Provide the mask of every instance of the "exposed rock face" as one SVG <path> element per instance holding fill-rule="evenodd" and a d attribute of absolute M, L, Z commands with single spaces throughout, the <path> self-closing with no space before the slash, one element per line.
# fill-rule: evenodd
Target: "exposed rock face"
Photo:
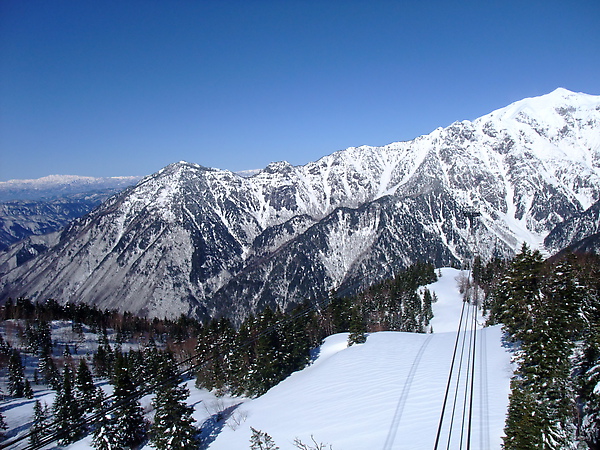
<path fill-rule="evenodd" d="M 267 305 L 287 307 L 306 299 L 324 299 L 332 289 L 348 294 L 390 275 L 415 260 L 427 260 L 439 265 L 459 265 L 475 252 L 485 257 L 511 254 L 525 241 L 537 248 L 556 225 L 588 209 L 600 196 L 600 98 L 559 89 L 546 96 L 523 100 L 471 122 L 463 121 L 410 141 L 375 147 L 348 148 L 303 166 L 294 167 L 285 162 L 273 163 L 251 178 L 183 162 L 172 164 L 108 201 L 49 240 L 45 252 L 40 243 L 31 253 L 27 241 L 0 256 L 1 290 L 3 297 L 25 295 L 41 299 L 52 297 L 62 301 L 81 301 L 158 317 L 192 313 L 201 317 L 223 315 L 238 319 Z M 17 255 L 31 255 L 40 253 L 28 260 Z"/>

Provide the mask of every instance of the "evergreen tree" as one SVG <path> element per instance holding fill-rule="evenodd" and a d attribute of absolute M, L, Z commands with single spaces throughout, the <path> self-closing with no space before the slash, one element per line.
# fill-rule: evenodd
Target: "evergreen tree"
<path fill-rule="evenodd" d="M 105 346 L 99 345 L 96 351 L 93 356 L 93 363 L 94 371 L 97 377 L 108 378 L 111 372 L 110 367 L 110 357 Z"/>
<path fill-rule="evenodd" d="M 154 424 L 152 428 L 151 442 L 153 447 L 162 450 L 180 449 L 185 450 L 194 450 L 198 448 L 199 442 L 197 435 L 198 431 L 194 426 L 193 407 L 187 405 L 186 401 L 189 395 L 188 389 L 178 384 L 182 381 L 178 373 L 173 359 L 165 356 L 159 364 L 159 369 L 157 373 L 158 386 L 153 404 L 155 408 Z"/>
<path fill-rule="evenodd" d="M 120 450 L 125 448 L 117 443 L 116 438 L 117 434 L 116 425 L 112 414 L 102 414 L 95 426 L 92 439 L 92 446 L 98 450 Z"/>
<path fill-rule="evenodd" d="M 92 436 L 92 446 L 98 450 L 119 450 L 123 448 L 117 441 L 117 437 L 116 422 L 112 413 L 106 413 L 102 410 L 110 406 L 105 400 L 103 391 L 99 390 L 97 402 L 94 411 L 98 418 L 98 419 L 94 425 Z"/>
<path fill-rule="evenodd" d="M 598 388 L 600 385 L 600 322 L 595 322 L 590 328 L 588 334 L 585 336 L 584 347 L 580 358 L 579 358 L 577 370 L 580 374 L 578 378 L 578 402 L 581 406 L 580 436 L 587 444 L 590 449 L 600 449 L 600 391 Z"/>
<path fill-rule="evenodd" d="M 23 395 L 25 398 L 32 399 L 34 395 L 33 390 L 29 381 L 27 378 L 24 378 L 24 386 Z"/>
<path fill-rule="evenodd" d="M 45 403 L 43 407 L 39 400 L 36 400 L 34 406 L 34 414 L 33 421 L 32 425 L 30 429 L 30 435 L 29 442 L 32 447 L 38 447 L 46 429 L 49 416 L 48 406 Z"/>
<path fill-rule="evenodd" d="M 236 340 L 236 334 L 231 322 L 227 319 L 223 318 L 218 320 L 214 319 L 199 333 L 196 351 L 199 361 L 204 361 L 205 363 L 201 365 L 196 374 L 196 385 L 210 390 L 215 389 L 218 391 L 223 391 L 229 382 L 228 376 L 230 372 L 229 357 L 233 346 Z"/>
<path fill-rule="evenodd" d="M 75 388 L 76 396 L 84 412 L 90 412 L 93 410 L 94 406 L 98 400 L 98 388 L 94 385 L 93 378 L 88 366 L 84 358 L 81 358 L 79 364 L 75 380 Z"/>
<path fill-rule="evenodd" d="M 274 325 L 278 322 L 278 318 L 270 307 L 266 307 L 259 319 L 254 330 L 259 336 L 253 347 L 253 358 L 248 369 L 249 376 L 247 379 L 249 382 L 246 387 L 250 395 L 261 395 L 281 380 L 281 366 L 280 337 Z"/>
<path fill-rule="evenodd" d="M 120 405 L 114 410 L 114 430 L 116 434 L 114 437 L 114 441 L 117 446 L 132 447 L 139 445 L 146 439 L 147 425 L 139 402 L 135 400 L 135 388 L 130 375 L 130 369 L 127 364 L 127 360 L 121 353 L 117 353 L 115 361 L 114 376 L 114 401 L 116 405 Z"/>
<path fill-rule="evenodd" d="M 543 420 L 542 416 L 538 410 L 539 404 L 539 400 L 533 391 L 528 387 L 524 385 L 518 377 L 514 377 L 511 383 L 511 391 L 505 427 L 505 435 L 503 438 L 503 449 L 508 450 L 545 449 L 542 432 L 543 426 Z"/>
<path fill-rule="evenodd" d="M 10 396 L 17 397 L 25 397 L 25 378 L 23 365 L 20 353 L 15 349 L 13 349 L 10 356 L 8 371 L 8 391 Z"/>
<path fill-rule="evenodd" d="M 502 323 L 505 330 L 511 338 L 517 341 L 527 339 L 531 332 L 534 325 L 534 314 L 542 306 L 541 281 L 541 272 L 543 265 L 543 260 L 539 251 L 531 251 L 527 245 L 523 244 L 520 253 L 515 257 L 495 291 L 491 312 L 495 319 Z"/>
<path fill-rule="evenodd" d="M 421 300 L 416 290 L 407 290 L 403 297 L 402 308 L 402 319 L 401 331 L 412 332 L 416 332 L 420 333 L 425 331 L 423 325 L 418 321 L 422 316 L 422 309 Z"/>
<path fill-rule="evenodd" d="M 348 345 L 359 344 L 366 342 L 366 325 L 360 312 L 359 308 L 355 306 L 352 308 L 350 313 L 349 328 Z"/>
<path fill-rule="evenodd" d="M 3 439 L 5 430 L 8 429 L 8 425 L 7 425 L 5 416 L 0 412 L 0 439 Z"/>
<path fill-rule="evenodd" d="M 63 445 L 71 443 L 79 439 L 84 431 L 80 427 L 76 426 L 83 418 L 83 412 L 75 396 L 73 386 L 73 373 L 71 367 L 67 364 L 64 368 L 62 385 L 55 398 L 53 405 L 54 414 L 59 438 L 59 444 Z"/>
<path fill-rule="evenodd" d="M 576 408 L 574 383 L 571 376 L 574 342 L 581 337 L 583 309 L 587 295 L 574 270 L 572 258 L 568 257 L 556 263 L 545 273 L 539 263 L 539 256 L 524 247 L 507 270 L 505 283 L 499 288 L 503 305 L 508 311 L 496 310 L 502 318 L 505 328 L 520 344 L 518 367 L 514 376 L 505 431 L 505 449 L 531 448 L 560 449 L 571 448 L 576 439 L 576 428 L 574 424 L 574 412 Z"/>
<path fill-rule="evenodd" d="M 428 326 L 430 322 L 433 317 L 433 307 L 432 309 L 433 298 L 431 292 L 426 288 L 424 289 L 423 300 L 422 323 L 424 326 Z"/>
<path fill-rule="evenodd" d="M 39 370 L 43 376 L 45 381 L 51 388 L 55 390 L 59 390 L 61 385 L 61 380 L 60 373 L 55 364 L 54 360 L 50 354 L 46 354 L 41 356 L 39 362 Z"/>

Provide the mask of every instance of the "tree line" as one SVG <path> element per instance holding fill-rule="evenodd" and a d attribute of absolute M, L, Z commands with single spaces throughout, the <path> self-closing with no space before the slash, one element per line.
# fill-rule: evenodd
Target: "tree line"
<path fill-rule="evenodd" d="M 12 321 L 22 345 L 18 350 L 0 337 L 0 366 L 7 367 L 9 375 L 9 396 L 32 398 L 32 385 L 46 385 L 57 392 L 53 405 L 35 404 L 30 440 L 35 445 L 50 429 L 60 435 L 60 444 L 69 444 L 92 432 L 94 448 L 129 448 L 150 439 L 157 448 L 173 448 L 174 442 L 179 442 L 178 448 L 198 448 L 198 434 L 185 401 L 189 393 L 181 384 L 182 359 L 187 367 L 197 366 L 195 373 L 197 386 L 223 393 L 253 396 L 261 395 L 293 372 L 304 368 L 310 360 L 311 352 L 326 337 L 337 332 L 349 332 L 349 344 L 363 343 L 368 332 L 391 330 L 426 332 L 431 316 L 431 302 L 436 300 L 423 286 L 437 280 L 433 265 L 417 263 L 392 278 L 355 296 L 339 298 L 334 291 L 321 309 L 305 303 L 287 312 L 266 308 L 260 315 L 247 317 L 237 329 L 225 317 L 202 323 L 183 317 L 175 321 L 139 318 L 127 313 L 100 310 L 93 306 L 81 304 L 61 305 L 54 300 L 41 303 L 22 298 L 7 301 L 0 309 L 0 318 Z M 76 342 L 59 349 L 52 338 L 51 323 L 57 320 L 69 321 L 74 335 L 83 337 L 84 332 L 97 334 L 97 349 L 90 355 L 78 354 Z M 154 420 L 147 423 L 138 401 L 124 401 L 149 388 L 153 394 Z M 25 373 L 21 353 L 38 361 L 31 383 Z M 107 399 L 96 385 L 100 379 L 113 385 L 114 395 Z M 137 350 L 122 351 L 125 342 L 142 342 Z M 193 358 L 181 351 L 193 342 Z M 85 423 L 85 417 L 99 416 L 95 423 Z M 109 414 L 99 414 L 108 408 L 113 408 Z M 0 431 L 5 424 L 0 414 Z"/>
<path fill-rule="evenodd" d="M 600 260 L 597 256 L 565 254 L 545 261 L 540 252 L 524 245 L 512 261 L 505 262 L 493 261 L 484 266 L 480 261 L 474 265 L 473 276 L 487 292 L 485 306 L 489 311 L 488 324 L 501 323 L 508 341 L 512 347 L 517 365 L 511 381 L 511 389 L 503 445 L 505 449 L 572 449 L 586 446 L 591 449 L 600 449 L 600 320 Z"/>

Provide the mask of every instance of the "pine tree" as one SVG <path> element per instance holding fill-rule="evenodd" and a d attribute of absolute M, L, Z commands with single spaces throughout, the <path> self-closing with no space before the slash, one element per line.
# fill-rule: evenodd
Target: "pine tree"
<path fill-rule="evenodd" d="M 178 384 L 182 381 L 176 370 L 174 360 L 166 355 L 159 364 L 159 370 L 157 374 L 158 385 L 153 403 L 155 409 L 154 424 L 152 428 L 151 442 L 153 447 L 162 450 L 180 449 L 185 450 L 194 450 L 198 448 L 199 442 L 197 435 L 198 431 L 194 426 L 194 420 L 192 416 L 194 409 L 187 405 L 186 401 L 189 395 L 188 389 Z"/>
<path fill-rule="evenodd" d="M 531 448 L 558 449 L 570 448 L 577 437 L 573 414 L 576 409 L 574 381 L 571 377 L 574 341 L 581 337 L 583 309 L 587 292 L 580 284 L 575 273 L 571 257 L 558 261 L 547 274 L 542 272 L 538 256 L 525 247 L 508 269 L 504 285 L 500 288 L 501 294 L 498 298 L 504 300 L 503 305 L 508 311 L 497 310 L 508 332 L 513 334 L 520 343 L 520 358 L 513 382 L 505 431 L 505 449 Z"/>
<path fill-rule="evenodd" d="M 71 367 L 67 364 L 64 368 L 62 385 L 55 398 L 53 405 L 54 414 L 57 425 L 57 431 L 59 435 L 59 444 L 63 445 L 71 443 L 79 439 L 84 431 L 80 427 L 76 426 L 83 418 L 83 412 L 75 396 L 73 386 L 73 373 Z"/>
<path fill-rule="evenodd" d="M 24 386 L 23 395 L 25 398 L 32 399 L 34 395 L 33 390 L 29 381 L 27 378 L 24 378 Z"/>
<path fill-rule="evenodd" d="M 93 356 L 93 361 L 94 371 L 97 377 L 110 377 L 110 369 L 109 354 L 108 354 L 105 346 L 99 345 L 96 351 Z"/>
<path fill-rule="evenodd" d="M 3 439 L 4 437 L 4 431 L 8 429 L 8 426 L 6 422 L 5 416 L 0 412 L 0 439 Z"/>
<path fill-rule="evenodd" d="M 432 307 L 433 299 L 430 290 L 425 288 L 423 296 L 423 309 L 422 316 L 423 314 L 422 322 L 424 326 L 429 326 L 430 321 L 433 317 L 433 311 Z"/>
<path fill-rule="evenodd" d="M 60 374 L 52 357 L 50 354 L 46 354 L 40 357 L 39 364 L 39 370 L 43 376 L 46 382 L 52 389 L 59 390 L 61 385 Z"/>
<path fill-rule="evenodd" d="M 578 402 L 582 407 L 582 415 L 580 423 L 580 436 L 587 444 L 592 449 L 600 449 L 600 391 L 598 388 L 600 385 L 600 322 L 596 319 L 593 324 L 589 329 L 585 337 L 584 346 L 576 370 L 581 374 L 578 378 Z"/>
<path fill-rule="evenodd" d="M 498 286 L 493 295 L 494 299 L 491 310 L 492 315 L 497 321 L 502 322 L 505 330 L 511 338 L 517 341 L 526 340 L 530 334 L 534 325 L 534 314 L 542 306 L 541 281 L 541 272 L 543 265 L 543 260 L 539 251 L 531 251 L 527 245 L 523 244 L 520 253 L 515 257 Z"/>
<path fill-rule="evenodd" d="M 124 447 L 119 445 L 116 440 L 117 436 L 116 424 L 112 414 L 102 414 L 95 426 L 92 439 L 92 446 L 98 450 L 117 450 L 124 449 Z"/>
<path fill-rule="evenodd" d="M 146 439 L 147 427 L 139 402 L 135 400 L 135 388 L 130 375 L 130 369 L 127 364 L 126 358 L 118 352 L 115 360 L 114 377 L 114 400 L 115 404 L 120 405 L 115 409 L 113 420 L 114 420 L 116 436 L 114 436 L 117 445 L 128 447 L 134 447 L 140 444 Z"/>
<path fill-rule="evenodd" d="M 543 426 L 543 418 L 538 410 L 539 400 L 533 391 L 520 380 L 516 375 L 511 382 L 511 391 L 505 427 L 505 435 L 503 438 L 503 450 L 545 449 L 542 432 Z"/>
<path fill-rule="evenodd" d="M 254 330 L 259 336 L 253 347 L 253 358 L 248 370 L 249 377 L 247 377 L 248 382 L 247 389 L 250 395 L 262 395 L 281 380 L 281 368 L 280 364 L 281 356 L 280 348 L 281 348 L 280 336 L 274 325 L 278 322 L 278 318 L 271 308 L 267 307 L 259 318 Z"/>
<path fill-rule="evenodd" d="M 349 328 L 348 345 L 359 344 L 366 342 L 366 325 L 363 319 L 362 315 L 358 306 L 352 308 L 350 313 Z"/>
<path fill-rule="evenodd" d="M 236 334 L 231 322 L 227 319 L 223 318 L 218 320 L 214 319 L 202 331 L 198 337 L 198 343 L 196 348 L 196 352 L 199 361 L 205 361 L 196 374 L 196 386 L 205 388 L 210 390 L 215 389 L 220 392 L 223 391 L 228 384 L 229 380 L 228 376 L 231 371 L 228 358 L 232 348 L 236 339 Z"/>
<path fill-rule="evenodd" d="M 98 388 L 94 384 L 92 375 L 84 358 L 81 358 L 79 364 L 75 380 L 75 388 L 76 396 L 84 412 L 88 412 L 92 411 L 98 399 Z"/>
<path fill-rule="evenodd" d="M 34 416 L 32 425 L 30 429 L 30 435 L 29 442 L 32 447 L 37 447 L 40 445 L 40 441 L 46 429 L 49 416 L 48 406 L 45 403 L 43 407 L 39 400 L 36 400 L 34 406 Z"/>
<path fill-rule="evenodd" d="M 122 448 L 117 441 L 117 437 L 116 422 L 113 414 L 104 412 L 103 409 L 111 406 L 106 402 L 103 391 L 99 389 L 97 402 L 94 411 L 98 419 L 94 425 L 92 436 L 92 446 L 98 450 L 116 450 Z"/>
<path fill-rule="evenodd" d="M 13 349 L 10 356 L 8 371 L 9 371 L 8 378 L 8 394 L 18 398 L 25 396 L 25 378 L 22 360 L 19 352 L 15 349 Z"/>

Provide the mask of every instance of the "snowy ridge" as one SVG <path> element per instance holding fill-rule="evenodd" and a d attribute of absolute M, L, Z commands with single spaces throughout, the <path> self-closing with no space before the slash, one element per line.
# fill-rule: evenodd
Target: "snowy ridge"
<path fill-rule="evenodd" d="M 512 254 L 524 242 L 541 249 L 544 238 L 559 224 L 587 209 L 600 198 L 600 97 L 573 93 L 560 89 L 545 96 L 526 99 L 475 120 L 458 122 L 407 142 L 397 142 L 381 147 L 351 147 L 300 167 L 277 161 L 251 177 L 183 162 L 174 163 L 149 176 L 84 219 L 63 231 L 58 245 L 49 252 L 19 266 L 10 255 L 0 256 L 0 267 L 11 267 L 0 279 L 0 295 L 50 296 L 67 301 L 75 298 L 109 308 L 127 308 L 133 312 L 160 316 L 187 313 L 203 317 L 226 314 L 236 320 L 267 305 L 285 308 L 303 300 L 325 298 L 332 289 L 349 294 L 389 276 L 415 260 L 429 260 L 438 266 L 459 265 L 472 257 L 474 246 L 483 258 Z"/>

